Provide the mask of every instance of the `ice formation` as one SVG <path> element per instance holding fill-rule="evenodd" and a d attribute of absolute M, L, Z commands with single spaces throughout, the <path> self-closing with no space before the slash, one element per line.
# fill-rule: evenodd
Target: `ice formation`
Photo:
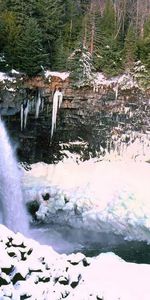
<path fill-rule="evenodd" d="M 38 118 L 39 114 L 39 112 L 41 104 L 41 92 L 39 88 L 38 91 L 38 95 L 36 103 L 36 110 L 35 117 Z"/>
<path fill-rule="evenodd" d="M 56 90 L 53 97 L 53 103 L 52 114 L 52 118 L 51 133 L 51 139 L 53 136 L 54 131 L 56 128 L 56 124 L 57 114 L 58 108 L 60 108 L 62 102 L 63 96 L 62 92 L 61 92 L 58 90 Z"/>
<path fill-rule="evenodd" d="M 29 111 L 29 100 L 25 100 L 23 104 L 21 104 L 21 112 L 20 110 L 21 116 L 20 114 L 21 122 L 21 131 L 26 128 L 27 124 L 27 119 Z"/>

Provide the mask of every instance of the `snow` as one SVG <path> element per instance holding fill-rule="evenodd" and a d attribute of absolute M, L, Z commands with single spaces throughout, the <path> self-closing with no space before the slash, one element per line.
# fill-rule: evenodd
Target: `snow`
<path fill-rule="evenodd" d="M 150 197 L 149 180 L 150 174 L 150 167 L 149 163 L 128 161 L 129 162 L 113 161 L 112 162 L 106 161 L 96 162 L 91 160 L 77 164 L 71 160 L 67 160 L 56 165 L 48 165 L 43 163 L 39 163 L 32 165 L 32 169 L 28 172 L 24 171 L 23 186 L 26 200 L 31 201 L 38 199 L 40 206 L 36 216 L 47 223 L 51 220 L 55 223 L 62 224 L 66 224 L 76 228 L 88 229 L 97 232 L 111 232 L 120 235 L 129 240 L 145 240 L 150 244 L 150 204 L 148 200 Z M 50 198 L 47 202 L 43 201 L 42 194 L 50 193 Z M 57 213 L 57 219 L 54 218 Z M 59 210 L 62 213 L 59 215 Z"/>
<path fill-rule="evenodd" d="M 47 70 L 46 72 L 45 70 L 45 76 L 46 78 L 51 77 L 58 77 L 62 79 L 63 81 L 67 79 L 69 76 L 69 72 L 61 72 L 51 71 Z"/>
<path fill-rule="evenodd" d="M 43 300 L 45 299 L 60 300 L 65 298 L 71 300 L 82 300 L 95 299 L 114 300 L 118 299 L 125 300 L 141 300 L 139 299 L 149 300 L 150 290 L 149 280 L 150 276 L 150 265 L 126 262 L 118 256 L 111 252 L 101 254 L 96 257 L 88 258 L 84 255 L 80 253 L 68 255 L 59 255 L 50 247 L 41 245 L 34 241 L 26 238 L 22 236 L 22 239 L 26 260 L 18 255 L 21 246 L 14 242 L 17 241 L 17 236 L 2 225 L 0 225 L 0 235 L 1 265 L 2 271 L 0 275 L 1 284 L 0 289 L 0 298 L 16 300 L 29 297 L 33 300 Z M 9 255 L 9 251 L 10 244 L 13 249 L 14 255 Z"/>
<path fill-rule="evenodd" d="M 21 72 L 14 70 L 16 69 L 12 69 L 11 72 L 12 74 L 16 74 L 19 75 L 20 73 Z"/>
<path fill-rule="evenodd" d="M 7 76 L 6 73 L 2 72 L 0 72 L 0 82 L 6 83 L 4 82 L 6 81 L 15 82 L 16 80 L 16 78 L 14 77 Z"/>
<path fill-rule="evenodd" d="M 14 92 L 17 91 L 13 88 L 7 88 L 6 86 L 6 90 L 10 92 Z"/>
<path fill-rule="evenodd" d="M 99 72 L 95 73 L 91 73 L 94 75 L 90 78 L 92 80 L 91 84 L 93 84 L 94 91 L 97 91 L 98 87 L 103 86 L 112 87 L 116 87 L 116 89 L 121 88 L 119 89 L 126 90 L 124 89 L 138 88 L 138 84 L 136 80 L 132 74 L 128 73 L 118 76 L 110 78 L 110 79 L 106 77 L 103 73 Z M 47 71 L 46 70 L 45 75 L 46 78 L 55 76 L 60 78 L 64 81 L 65 80 L 69 77 L 70 73 L 68 72 L 57 72 Z M 87 70 L 87 73 L 89 73 L 89 70 Z M 88 66 L 89 68 L 89 65 Z"/>
<path fill-rule="evenodd" d="M 95 74 L 94 85 L 94 90 L 96 90 L 97 92 L 98 87 L 103 86 L 109 87 L 111 88 L 112 86 L 116 94 L 116 99 L 117 101 L 118 89 L 119 89 L 123 90 L 135 88 L 138 88 L 138 84 L 136 80 L 134 79 L 133 75 L 129 73 L 114 77 L 110 78 L 110 79 L 106 77 L 103 73 L 98 72 L 98 73 Z"/>

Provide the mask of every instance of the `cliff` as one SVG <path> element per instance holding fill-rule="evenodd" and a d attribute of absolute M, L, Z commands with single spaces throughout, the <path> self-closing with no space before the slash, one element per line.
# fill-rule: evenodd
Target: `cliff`
<path fill-rule="evenodd" d="M 46 72 L 44 76 L 38 76 L 32 79 L 26 78 L 20 74 L 12 72 L 9 76 L 1 73 L 0 92 L 0 111 L 3 119 L 5 120 L 13 138 L 17 141 L 18 147 L 18 155 L 21 160 L 32 162 L 40 160 L 48 162 L 54 162 L 60 159 L 62 156 L 67 155 L 67 150 L 79 153 L 81 159 L 98 156 L 108 153 L 112 149 L 120 151 L 121 147 L 127 146 L 132 144 L 138 139 L 145 139 L 147 148 L 150 140 L 150 90 L 143 91 L 138 85 L 135 79 L 130 74 L 125 74 L 119 77 L 108 79 L 101 73 L 97 74 L 94 84 L 91 86 L 85 86 L 79 89 L 73 87 L 68 73 Z M 61 88 L 63 95 L 63 102 L 57 114 L 57 127 L 52 140 L 50 138 L 52 107 L 53 93 L 56 88 Z M 20 126 L 20 113 L 21 105 L 28 100 L 30 105 L 27 127 L 21 131 Z M 35 118 L 36 105 L 39 91 L 41 95 L 41 105 L 39 117 Z"/>

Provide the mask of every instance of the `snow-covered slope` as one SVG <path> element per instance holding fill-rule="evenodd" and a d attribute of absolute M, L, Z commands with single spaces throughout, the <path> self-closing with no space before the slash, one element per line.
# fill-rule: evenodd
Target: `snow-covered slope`
<path fill-rule="evenodd" d="M 149 280 L 150 276 L 150 265 L 140 265 L 126 262 L 119 257 L 112 253 L 101 254 L 94 258 L 87 258 L 81 253 L 66 255 L 59 255 L 51 248 L 47 246 L 42 246 L 32 240 L 27 239 L 20 234 L 15 234 L 0 224 L 0 265 L 1 269 L 0 274 L 0 299 L 7 300 L 11 299 L 14 300 L 26 299 L 39 300 L 56 300 L 67 299 L 84 300 L 93 299 L 114 300 L 118 299 L 125 300 L 149 300 L 150 290 Z"/>

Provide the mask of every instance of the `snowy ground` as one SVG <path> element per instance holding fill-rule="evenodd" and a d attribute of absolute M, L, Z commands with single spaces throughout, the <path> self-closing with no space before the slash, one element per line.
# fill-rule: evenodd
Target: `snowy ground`
<path fill-rule="evenodd" d="M 107 300 L 149 300 L 150 290 L 149 280 L 150 276 L 150 265 L 129 263 L 126 262 L 119 257 L 112 253 L 101 254 L 94 258 L 88 258 L 80 253 L 68 255 L 59 255 L 51 248 L 47 246 L 43 246 L 32 240 L 23 237 L 20 233 L 15 234 L 2 225 L 0 225 L 0 264 L 1 268 L 0 275 L 0 300 L 18 300 L 22 299 L 43 300 L 60 300 L 65 298 L 71 300 L 73 299 L 78 300 L 100 299 Z"/>
<path fill-rule="evenodd" d="M 113 233 L 117 235 L 122 235 L 125 239 L 132 240 L 144 240 L 150 243 L 150 191 L 149 187 L 150 169 L 150 165 L 143 162 L 139 163 L 131 161 L 127 163 L 118 161 L 112 162 L 105 161 L 101 162 L 95 162 L 92 160 L 78 164 L 69 160 L 65 162 L 61 162 L 56 165 L 48 165 L 43 163 L 39 163 L 32 165 L 32 169 L 28 172 L 24 171 L 24 175 L 22 179 L 25 198 L 27 202 L 37 200 L 40 205 L 39 209 L 36 214 L 37 218 L 46 223 L 64 224 L 76 228 L 91 230 L 98 232 Z M 48 193 L 49 198 L 46 202 L 42 197 Z"/>

